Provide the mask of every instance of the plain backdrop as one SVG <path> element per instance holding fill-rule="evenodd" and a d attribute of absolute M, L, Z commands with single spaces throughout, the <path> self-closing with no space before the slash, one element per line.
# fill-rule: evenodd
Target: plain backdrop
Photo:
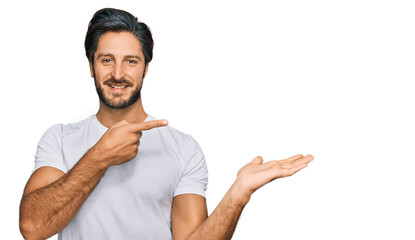
<path fill-rule="evenodd" d="M 84 52 L 83 43 L 88 23 L 94 12 L 104 7 L 114 7 L 129 11 L 151 27 L 155 43 L 154 56 L 145 79 L 142 94 L 145 110 L 151 115 L 169 120 L 170 125 L 193 136 L 203 149 L 209 168 L 207 202 L 210 214 L 235 179 L 238 169 L 260 154 L 265 161 L 281 159 L 300 153 L 314 155 L 315 159 L 307 168 L 291 177 L 277 180 L 258 190 L 245 208 L 234 235 L 236 240 L 263 239 L 415 239 L 415 190 L 414 162 L 415 130 L 414 95 L 415 59 L 415 5 L 413 1 L 373 1 L 365 0 L 333 1 L 328 0 L 256 1 L 101 1 L 11 1 L 1 4 L 0 24 L 1 112 L 1 149 L 2 155 L 0 173 L 1 194 L 0 217 L 0 239 L 22 239 L 18 227 L 18 211 L 21 194 L 34 166 L 34 154 L 40 137 L 51 124 L 77 122 L 97 112 L 98 101 Z"/>

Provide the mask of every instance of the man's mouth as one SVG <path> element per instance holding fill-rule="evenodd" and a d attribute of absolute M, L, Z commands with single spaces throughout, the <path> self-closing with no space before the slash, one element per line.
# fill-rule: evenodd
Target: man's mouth
<path fill-rule="evenodd" d="M 122 89 L 128 87 L 128 85 L 118 85 L 108 84 L 108 86 L 110 86 L 112 88 L 118 89 Z"/>

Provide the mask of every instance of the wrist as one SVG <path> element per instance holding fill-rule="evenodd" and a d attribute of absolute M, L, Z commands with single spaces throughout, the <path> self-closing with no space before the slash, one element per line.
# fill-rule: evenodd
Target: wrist
<path fill-rule="evenodd" d="M 244 185 L 242 181 L 238 178 L 237 178 L 231 187 L 229 191 L 230 194 L 232 198 L 236 203 L 237 204 L 245 205 L 248 203 L 253 192 L 249 191 Z"/>
<path fill-rule="evenodd" d="M 88 151 L 84 156 L 91 160 L 89 161 L 91 162 L 100 170 L 106 171 L 104 170 L 108 169 L 111 165 L 109 159 L 106 158 L 106 156 L 105 152 L 95 145 L 90 149 Z"/>

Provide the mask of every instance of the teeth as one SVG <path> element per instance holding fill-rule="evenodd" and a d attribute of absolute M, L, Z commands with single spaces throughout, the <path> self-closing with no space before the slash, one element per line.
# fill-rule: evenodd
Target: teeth
<path fill-rule="evenodd" d="M 110 87 L 118 89 L 125 88 L 128 86 L 118 86 L 110 85 Z"/>

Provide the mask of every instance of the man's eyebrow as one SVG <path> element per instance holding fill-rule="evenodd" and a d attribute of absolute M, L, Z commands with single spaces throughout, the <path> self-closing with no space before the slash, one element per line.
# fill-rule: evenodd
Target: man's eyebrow
<path fill-rule="evenodd" d="M 126 55 L 125 58 L 135 58 L 141 60 L 141 57 L 137 55 Z"/>
<path fill-rule="evenodd" d="M 100 53 L 99 55 L 98 53 L 97 59 L 98 59 L 102 57 L 114 57 L 114 55 L 109 53 Z M 143 60 L 142 59 L 139 55 L 127 55 L 123 57 L 126 58 L 135 58 L 139 60 Z"/>
<path fill-rule="evenodd" d="M 110 53 L 104 54 L 106 53 L 100 53 L 99 55 L 98 53 L 97 59 L 101 58 L 102 57 L 113 57 L 113 54 L 108 54 Z"/>

